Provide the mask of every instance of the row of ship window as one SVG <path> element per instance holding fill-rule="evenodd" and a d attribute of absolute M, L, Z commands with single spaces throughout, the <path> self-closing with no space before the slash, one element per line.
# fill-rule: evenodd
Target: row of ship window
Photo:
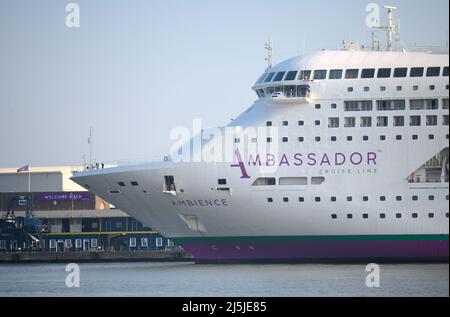
<path fill-rule="evenodd" d="M 388 201 L 386 196 L 379 196 L 379 201 L 384 202 Z M 415 195 L 411 196 L 411 201 L 419 201 L 419 196 Z M 403 196 L 395 196 L 395 201 L 399 202 L 403 201 Z M 435 197 L 434 195 L 430 195 L 427 197 L 429 201 L 435 201 Z M 346 199 L 347 202 L 352 202 L 354 201 L 352 196 L 347 196 Z M 337 202 L 337 197 L 333 196 L 329 198 L 331 202 Z M 362 199 L 363 202 L 368 202 L 369 200 L 369 196 L 363 196 Z M 270 197 L 266 199 L 268 203 L 274 203 L 274 198 Z M 314 197 L 314 201 L 317 202 L 322 202 L 322 198 L 320 197 Z M 302 203 L 306 201 L 304 197 L 298 197 L 298 201 Z M 287 197 L 283 197 L 283 202 L 289 202 L 289 198 Z M 445 200 L 449 200 L 449 195 L 445 195 Z"/>
<path fill-rule="evenodd" d="M 411 213 L 411 218 L 416 219 L 420 218 L 418 213 Z M 427 214 L 427 217 L 431 219 L 435 218 L 435 213 L 432 212 Z M 351 213 L 347 213 L 346 216 L 347 219 L 354 219 L 354 215 Z M 387 217 L 386 213 L 380 213 L 379 216 L 380 219 L 386 219 Z M 404 216 L 403 215 L 402 213 L 396 213 L 395 216 L 396 219 L 400 219 Z M 368 213 L 364 213 L 361 215 L 363 219 L 369 219 L 369 215 Z M 338 219 L 338 214 L 333 213 L 335 214 L 331 214 L 331 219 L 335 219 L 334 220 Z M 446 218 L 449 218 L 449 214 L 448 212 L 444 214 Z"/>
<path fill-rule="evenodd" d="M 419 135 L 415 134 L 414 134 L 412 136 L 411 134 L 411 139 L 415 141 L 419 140 Z M 329 141 L 335 142 L 339 141 L 337 136 L 331 136 Z M 387 136 L 385 135 L 380 135 L 379 138 L 380 141 L 387 141 Z M 290 138 L 286 137 L 282 137 L 282 139 L 281 139 L 283 143 L 288 143 Z M 315 142 L 321 142 L 322 140 L 323 139 L 319 136 L 315 136 L 317 137 L 314 137 Z M 398 141 L 403 140 L 403 135 L 396 135 L 395 138 Z M 428 137 L 429 140 L 435 140 L 435 135 L 433 134 L 429 134 Z M 347 136 L 346 139 L 348 141 L 353 141 L 355 137 L 351 136 Z M 305 142 L 305 137 L 298 137 L 298 142 Z M 265 142 L 269 143 L 273 142 L 273 138 L 267 138 Z M 369 136 L 363 136 L 362 139 L 364 141 L 369 141 Z M 257 138 L 253 138 L 252 137 L 251 142 L 255 143 L 259 142 Z M 237 144 L 241 142 L 241 138 L 236 138 L 235 141 Z M 449 134 L 446 134 L 446 139 L 449 139 Z"/>
<path fill-rule="evenodd" d="M 440 76 L 449 77 L 449 66 L 441 68 L 437 66 L 435 67 L 413 67 L 409 69 L 407 67 L 391 68 L 381 68 L 377 69 L 373 68 L 357 69 L 336 69 L 328 70 L 320 69 L 312 71 L 313 70 L 291 71 L 285 71 L 265 73 L 258 79 L 257 83 L 263 83 L 287 81 L 302 80 L 326 80 L 324 79 L 336 80 L 344 78 L 347 79 L 354 79 L 389 78 L 404 78 L 408 77 L 417 78 L 426 76 L 427 77 L 438 77 Z"/>

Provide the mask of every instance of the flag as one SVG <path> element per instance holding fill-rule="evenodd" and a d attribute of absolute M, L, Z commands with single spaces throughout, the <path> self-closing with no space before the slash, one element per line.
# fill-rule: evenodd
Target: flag
<path fill-rule="evenodd" d="M 18 169 L 17 168 L 17 173 L 26 172 L 30 171 L 29 170 L 29 165 L 27 165 L 22 167 Z"/>

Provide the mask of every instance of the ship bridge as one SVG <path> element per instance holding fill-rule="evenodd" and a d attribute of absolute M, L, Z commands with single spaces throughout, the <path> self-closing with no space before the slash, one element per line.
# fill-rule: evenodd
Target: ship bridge
<path fill-rule="evenodd" d="M 308 97 L 314 99 L 318 97 L 321 86 L 330 85 L 342 86 L 353 81 L 357 80 L 361 83 L 372 81 L 406 80 L 410 78 L 419 79 L 429 77 L 447 77 L 449 72 L 448 65 L 448 54 L 434 54 L 421 52 L 389 51 L 325 50 L 310 55 L 294 57 L 266 70 L 256 82 L 253 88 L 259 98 L 268 98 L 275 102 L 307 102 Z"/>

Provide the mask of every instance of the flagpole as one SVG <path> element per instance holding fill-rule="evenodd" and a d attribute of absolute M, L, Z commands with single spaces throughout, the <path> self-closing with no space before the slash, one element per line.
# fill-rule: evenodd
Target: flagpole
<path fill-rule="evenodd" d="M 31 193 L 31 175 L 30 166 L 28 169 L 28 192 Z"/>

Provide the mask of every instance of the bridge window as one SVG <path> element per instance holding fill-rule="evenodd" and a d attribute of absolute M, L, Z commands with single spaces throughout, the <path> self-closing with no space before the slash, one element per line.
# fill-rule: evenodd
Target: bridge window
<path fill-rule="evenodd" d="M 328 70 L 315 70 L 314 73 L 314 79 L 317 80 L 321 80 L 326 79 L 327 71 Z"/>
<path fill-rule="evenodd" d="M 330 70 L 329 77 L 329 79 L 340 79 L 342 78 L 343 70 Z"/>
<path fill-rule="evenodd" d="M 298 72 L 296 71 L 289 71 L 286 76 L 285 79 L 285 81 L 290 81 L 295 80 L 296 77 Z"/>
<path fill-rule="evenodd" d="M 277 82 L 281 81 L 286 73 L 287 72 L 278 72 L 275 77 L 273 81 L 276 82 Z"/>
<path fill-rule="evenodd" d="M 391 76 L 391 68 L 381 68 L 379 69 L 378 70 L 377 77 L 380 78 L 390 78 Z"/>
<path fill-rule="evenodd" d="M 407 77 L 407 74 L 408 68 L 395 68 L 394 71 L 394 78 L 403 78 Z"/>
<path fill-rule="evenodd" d="M 257 81 L 257 83 L 262 83 L 264 79 L 267 75 L 267 73 L 265 73 L 262 75 L 261 76 Z"/>
<path fill-rule="evenodd" d="M 274 178 L 259 178 L 257 179 L 256 179 L 252 186 L 275 186 L 276 184 L 276 179 Z"/>
<path fill-rule="evenodd" d="M 365 79 L 370 78 L 374 78 L 375 73 L 375 69 L 363 69 L 361 73 L 361 78 Z"/>
<path fill-rule="evenodd" d="M 275 76 L 275 72 L 271 72 L 273 73 L 269 73 L 269 74 L 264 81 L 265 82 L 271 82 L 274 76 Z"/>
<path fill-rule="evenodd" d="M 441 71 L 440 67 L 430 67 L 428 68 L 427 69 L 426 76 L 429 77 L 438 77 L 440 74 L 440 69 Z"/>
<path fill-rule="evenodd" d="M 424 72 L 424 68 L 422 67 L 413 67 L 415 68 L 411 68 L 410 73 L 410 77 L 423 77 Z"/>
<path fill-rule="evenodd" d="M 311 70 L 302 70 L 304 71 L 300 71 L 298 80 L 310 80 L 311 78 Z"/>
<path fill-rule="evenodd" d="M 359 73 L 359 69 L 347 69 L 345 74 L 345 78 L 348 79 L 354 79 L 358 78 Z"/>

